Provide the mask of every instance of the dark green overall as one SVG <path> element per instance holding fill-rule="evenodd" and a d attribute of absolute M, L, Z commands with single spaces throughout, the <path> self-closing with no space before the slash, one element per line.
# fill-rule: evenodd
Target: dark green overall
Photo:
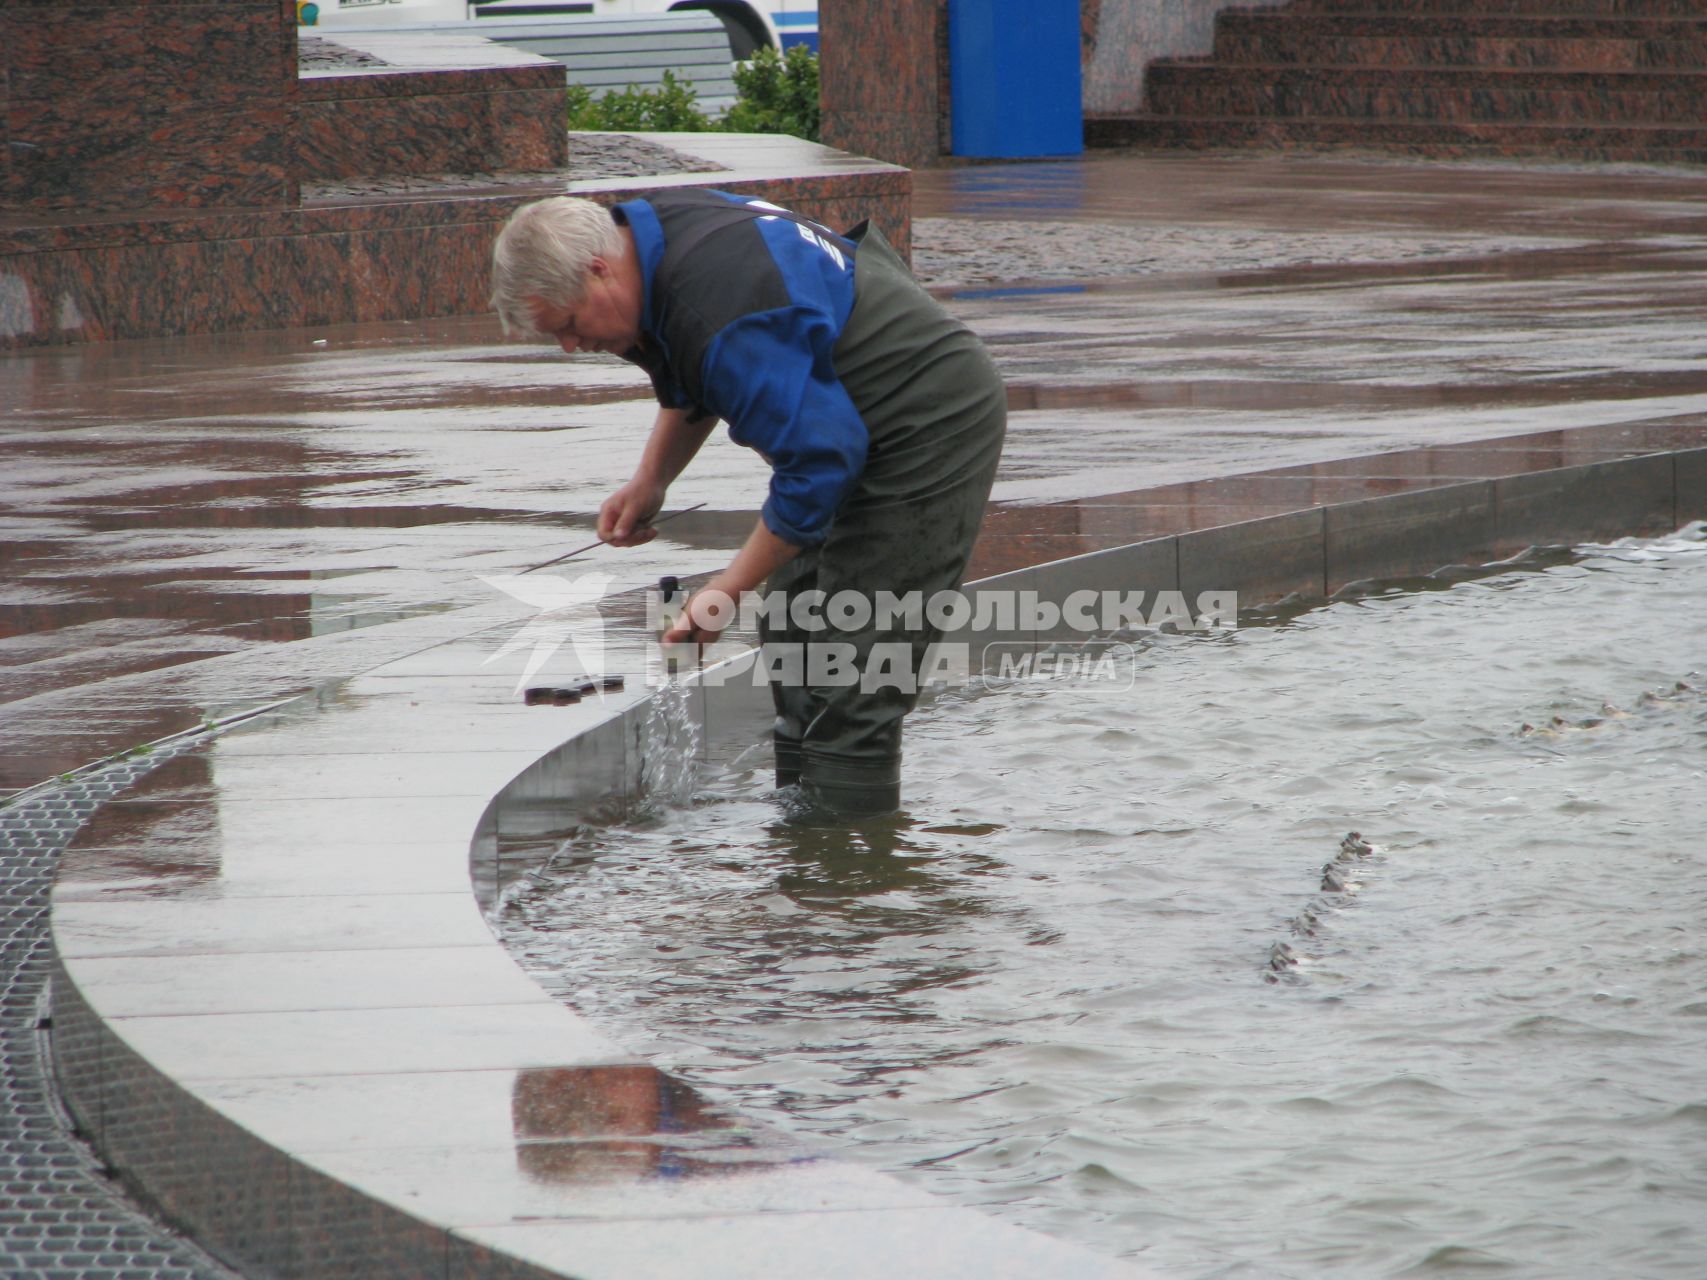
<path fill-rule="evenodd" d="M 836 371 L 870 433 L 864 472 L 835 514 L 827 538 L 772 574 L 766 593 L 785 592 L 790 601 L 815 588 L 831 600 L 841 591 L 931 595 L 960 586 L 992 484 L 1006 427 L 1006 394 L 998 374 L 981 342 L 924 292 L 875 226 L 848 233 L 855 244 L 855 306 L 834 349 Z M 887 681 L 873 691 L 845 683 L 816 687 L 774 681 L 778 784 L 799 782 L 814 807 L 840 813 L 881 813 L 898 807 L 902 722 L 919 693 Z M 852 644 L 862 671 L 875 645 L 909 645 L 915 678 L 936 635 L 930 626 L 875 625 L 853 630 L 803 630 L 789 621 L 760 624 L 765 644 Z"/>

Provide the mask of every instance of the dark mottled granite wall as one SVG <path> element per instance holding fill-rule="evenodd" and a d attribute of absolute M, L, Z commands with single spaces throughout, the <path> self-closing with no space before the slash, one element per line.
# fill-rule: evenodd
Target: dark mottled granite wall
<path fill-rule="evenodd" d="M 568 163 L 568 137 L 564 122 L 564 71 L 560 64 L 542 61 L 537 67 L 415 73 L 361 73 L 304 80 L 302 91 L 299 154 L 303 179 L 330 179 L 382 175 L 557 170 Z"/>
<path fill-rule="evenodd" d="M 297 86 L 294 5 L 285 0 L 9 0 L 0 9 L 0 67 L 3 71 L 5 166 L 0 198 L 10 207 L 99 211 L 146 207 L 191 208 L 258 206 L 295 200 L 294 149 Z"/>
<path fill-rule="evenodd" d="M 501 194 L 463 193 L 452 198 L 400 200 L 388 197 L 295 209 L 110 219 L 69 225 L 43 220 L 34 225 L 0 225 L 0 348 L 485 312 L 491 244 L 503 219 L 520 203 L 563 192 L 562 182 L 511 187 Z M 904 253 L 909 245 L 910 174 L 893 171 L 758 181 L 704 174 L 705 185 L 762 195 L 840 229 L 869 215 Z M 611 189 L 584 192 L 600 199 L 619 199 L 654 188 Z"/>
<path fill-rule="evenodd" d="M 461 31 L 340 33 L 337 42 L 316 42 L 308 47 L 317 54 L 337 49 L 345 57 L 322 59 L 302 72 L 298 155 L 304 181 L 376 176 L 561 170 L 568 162 L 563 66 L 556 61 Z"/>
<path fill-rule="evenodd" d="M 1520 0 L 1484 13 L 1457 0 L 1406 0 L 1372 5 L 1346 0 L 1317 1 L 1217 14 L 1212 56 L 1151 63 L 1143 78 L 1141 104 L 1130 96 L 1126 72 L 1104 80 L 1086 132 L 1093 145 L 1202 148 L 1356 148 L 1438 156 L 1549 156 L 1576 160 L 1699 165 L 1707 158 L 1707 122 L 1700 83 L 1707 68 L 1707 43 L 1698 29 L 1701 0 L 1607 0 L 1582 12 L 1560 13 L 1546 0 Z"/>
<path fill-rule="evenodd" d="M 939 30 L 945 22 L 946 4 L 939 0 L 825 0 L 820 6 L 822 142 L 843 150 L 910 167 L 926 166 L 939 158 L 940 115 L 947 110 L 948 98 L 938 88 Z"/>
<path fill-rule="evenodd" d="M 563 190 L 566 150 L 560 65 L 476 40 L 468 50 L 430 41 L 401 72 L 405 41 L 392 41 L 377 72 L 315 74 L 299 89 L 294 8 L 288 0 L 0 0 L 0 104 L 5 122 L 4 214 L 0 214 L 0 350 L 55 344 L 484 312 L 491 240 L 515 204 Z M 903 254 L 909 245 L 909 176 L 903 171 L 829 172 L 816 164 L 805 178 L 758 181 L 725 174 L 705 181 L 766 196 L 840 226 L 874 215 Z M 319 179 L 501 170 L 543 174 L 513 184 L 374 185 L 372 195 L 301 200 L 304 167 Z"/>
<path fill-rule="evenodd" d="M 1286 0 L 1236 0 L 1192 0 L 1081 0 L 1084 23 L 1083 105 L 1087 115 L 1128 114 L 1142 110 L 1145 68 L 1151 60 L 1166 57 L 1205 55 L 1211 51 L 1215 14 L 1223 9 L 1272 7 Z"/>
<path fill-rule="evenodd" d="M 358 204 L 322 209 L 293 209 L 22 229 L 0 236 L 0 260 L 6 264 L 0 299 L 0 347 L 299 326 L 379 318 L 483 312 L 486 263 L 497 227 L 517 199 Z"/>

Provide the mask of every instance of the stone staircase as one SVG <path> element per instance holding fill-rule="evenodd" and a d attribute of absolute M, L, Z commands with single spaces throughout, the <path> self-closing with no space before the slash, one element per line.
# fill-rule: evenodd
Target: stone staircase
<path fill-rule="evenodd" d="M 1086 118 L 1089 145 L 1191 148 L 1366 149 L 1444 156 L 1544 155 L 1591 160 L 1707 163 L 1707 0 L 1297 0 L 1281 8 L 1225 10 L 1218 15 L 1212 56 L 1156 61 L 1147 68 L 1143 113 Z"/>

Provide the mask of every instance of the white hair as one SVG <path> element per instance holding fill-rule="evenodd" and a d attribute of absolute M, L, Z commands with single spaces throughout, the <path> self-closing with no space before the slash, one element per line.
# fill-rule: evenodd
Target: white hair
<path fill-rule="evenodd" d="M 507 334 L 534 331 L 533 314 L 525 300 L 536 297 L 555 305 L 572 305 L 584 297 L 589 263 L 594 257 L 616 258 L 626 251 L 620 230 L 606 207 L 581 197 L 558 196 L 523 205 L 511 215 L 497 237 L 493 249 L 491 305 L 498 315 Z"/>

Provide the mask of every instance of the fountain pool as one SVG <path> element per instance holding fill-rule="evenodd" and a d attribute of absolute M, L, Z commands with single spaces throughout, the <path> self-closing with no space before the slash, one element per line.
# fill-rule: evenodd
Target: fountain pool
<path fill-rule="evenodd" d="M 717 1100 L 998 1215 L 1184 1277 L 1427 1275 L 1483 1266 L 1513 1277 L 1698 1275 L 1707 1240 L 1707 915 L 1707 700 L 1699 690 L 1707 629 L 1707 536 L 1696 525 L 1671 538 L 1586 548 L 1460 581 L 1396 586 L 1231 632 L 1147 639 L 1130 690 L 1020 682 L 1000 691 L 943 696 L 909 721 L 906 814 L 852 831 L 802 827 L 780 819 L 759 758 L 716 762 L 692 803 L 584 835 L 502 917 L 507 944 L 536 978 L 624 1042 Z M 1355 828 L 1374 848 L 1340 860 L 1341 837 Z"/>

